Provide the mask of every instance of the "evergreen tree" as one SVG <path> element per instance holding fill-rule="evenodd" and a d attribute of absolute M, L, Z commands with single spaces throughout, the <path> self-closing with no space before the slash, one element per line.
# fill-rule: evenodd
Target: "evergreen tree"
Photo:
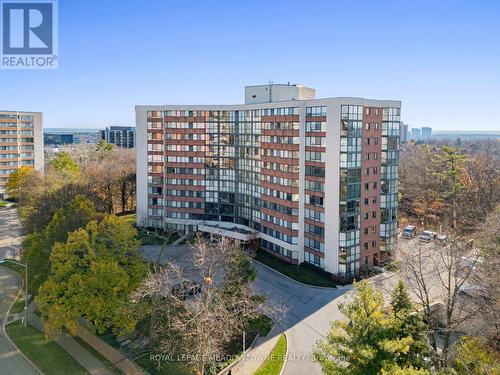
<path fill-rule="evenodd" d="M 406 287 L 402 281 L 399 281 L 391 296 L 391 309 L 394 326 L 394 335 L 401 337 L 411 337 L 411 343 L 408 352 L 404 353 L 400 353 L 395 363 L 405 368 L 410 363 L 413 367 L 420 368 L 424 368 L 428 365 L 428 361 L 430 354 L 429 346 L 426 335 L 426 326 L 420 314 L 416 313 L 413 307 L 408 293 Z"/>
<path fill-rule="evenodd" d="M 423 370 L 418 373 L 419 369 L 425 367 L 424 359 L 427 354 L 427 347 L 417 331 L 425 327 L 420 326 L 418 318 L 413 318 L 408 296 L 404 287 L 398 286 L 393 298 L 395 306 L 387 310 L 384 306 L 384 300 L 381 292 L 375 291 L 365 280 L 355 284 L 356 293 L 352 302 L 340 304 L 339 308 L 347 320 L 333 322 L 326 341 L 318 342 L 315 355 L 326 375 L 376 375 L 381 373 L 390 374 L 396 370 L 409 374 L 414 370 L 416 374 L 426 374 Z"/>

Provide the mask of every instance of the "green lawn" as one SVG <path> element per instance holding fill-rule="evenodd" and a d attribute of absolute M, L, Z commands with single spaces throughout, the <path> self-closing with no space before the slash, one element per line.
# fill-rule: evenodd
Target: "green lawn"
<path fill-rule="evenodd" d="M 282 260 L 270 254 L 263 250 L 259 250 L 255 258 L 258 261 L 276 270 L 281 273 L 302 283 L 318 286 L 330 287 L 334 287 L 337 285 L 332 278 L 319 270 L 317 270 L 301 265 L 293 265 Z"/>
<path fill-rule="evenodd" d="M 14 314 L 19 313 L 24 311 L 25 302 L 24 299 L 24 282 L 23 283 L 23 290 L 18 298 L 12 307 L 10 311 L 11 314 Z M 0 266 L 3 267 L 7 268 L 17 273 L 23 281 L 24 281 L 25 273 L 25 269 L 24 267 L 14 263 L 6 262 L 5 263 L 1 263 Z"/>
<path fill-rule="evenodd" d="M 10 314 L 14 314 L 23 312 L 24 310 L 25 304 L 24 293 L 23 291 L 12 307 L 10 311 Z"/>
<path fill-rule="evenodd" d="M 9 269 L 15 272 L 19 275 L 22 280 L 24 280 L 25 276 L 25 267 L 11 262 L 6 261 L 6 262 L 0 264 L 0 267 L 4 267 Z"/>
<path fill-rule="evenodd" d="M 0 200 L 0 208 L 6 207 L 7 204 L 8 203 L 2 200 Z"/>
<path fill-rule="evenodd" d="M 19 320 L 6 326 L 7 333 L 21 351 L 47 375 L 86 375 L 89 373 L 54 341 L 47 341 L 42 333 L 30 326 L 24 328 Z"/>
<path fill-rule="evenodd" d="M 273 349 L 270 355 L 254 374 L 255 375 L 279 375 L 282 368 L 284 364 L 287 347 L 286 337 L 283 333 L 279 339 L 277 343 Z"/>
<path fill-rule="evenodd" d="M 269 331 L 271 330 L 274 325 L 274 323 L 271 318 L 268 317 L 264 315 L 259 316 L 261 317 L 255 319 L 251 321 L 250 322 L 247 328 L 247 332 L 253 333 L 257 333 L 261 336 L 266 336 Z"/>

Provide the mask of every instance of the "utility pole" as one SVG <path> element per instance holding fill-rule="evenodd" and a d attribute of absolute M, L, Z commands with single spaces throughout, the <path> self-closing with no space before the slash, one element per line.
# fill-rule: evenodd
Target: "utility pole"
<path fill-rule="evenodd" d="M 243 375 L 245 374 L 246 355 L 245 351 L 246 349 L 246 333 L 247 332 L 243 331 Z"/>

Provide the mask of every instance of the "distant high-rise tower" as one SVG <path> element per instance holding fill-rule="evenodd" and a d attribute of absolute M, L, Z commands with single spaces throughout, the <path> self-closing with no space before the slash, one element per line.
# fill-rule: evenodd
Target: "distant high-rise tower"
<path fill-rule="evenodd" d="M 103 130 L 100 130 L 100 139 L 108 143 L 113 144 L 120 147 L 127 148 L 134 148 L 136 140 L 136 131 L 135 127 L 125 126 L 112 126 Z"/>
<path fill-rule="evenodd" d="M 405 143 L 408 142 L 408 124 L 403 124 L 405 123 L 401 122 L 400 129 L 400 141 L 401 143 Z"/>
<path fill-rule="evenodd" d="M 411 131 L 411 140 L 416 141 L 420 140 L 421 138 L 421 129 L 419 128 L 412 128 Z"/>
<path fill-rule="evenodd" d="M 430 127 L 422 127 L 421 132 L 421 138 L 424 140 L 429 140 L 431 138 L 432 134 L 432 128 Z"/>

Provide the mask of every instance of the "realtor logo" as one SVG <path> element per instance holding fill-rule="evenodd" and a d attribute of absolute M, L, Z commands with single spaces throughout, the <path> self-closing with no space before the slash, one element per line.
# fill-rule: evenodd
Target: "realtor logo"
<path fill-rule="evenodd" d="M 2 23 L 1 30 L 2 34 L 1 41 L 1 68 L 6 69 L 55 69 L 58 65 L 57 14 L 57 2 L 50 0 L 28 1 L 10 1 L 6 0 L 1 3 L 1 19 Z"/>

